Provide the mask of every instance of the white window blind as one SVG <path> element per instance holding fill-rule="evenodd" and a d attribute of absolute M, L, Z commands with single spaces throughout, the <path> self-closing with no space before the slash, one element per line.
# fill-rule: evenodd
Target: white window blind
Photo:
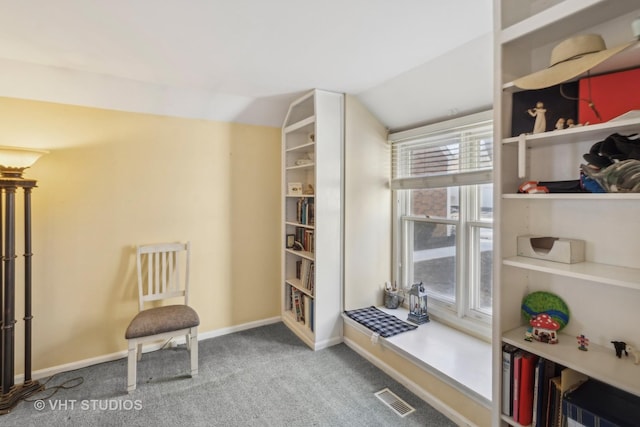
<path fill-rule="evenodd" d="M 488 183 L 492 181 L 493 157 L 493 124 L 490 111 L 462 118 L 397 133 L 391 134 L 389 139 L 392 144 L 392 177 L 391 186 L 393 190 L 406 189 L 435 188 L 463 185 Z"/>

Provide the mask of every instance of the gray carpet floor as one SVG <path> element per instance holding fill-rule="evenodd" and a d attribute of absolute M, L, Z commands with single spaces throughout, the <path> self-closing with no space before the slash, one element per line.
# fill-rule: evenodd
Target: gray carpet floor
<path fill-rule="evenodd" d="M 138 383 L 136 391 L 131 394 L 126 393 L 126 358 L 56 375 L 47 384 L 47 390 L 22 402 L 10 413 L 0 416 L 0 425 L 7 426 L 284 426 L 455 426 L 452 422 L 366 360 L 343 344 L 314 352 L 307 347 L 281 323 L 277 323 L 199 342 L 199 375 L 192 379 L 188 375 L 188 355 L 185 348 L 166 349 L 144 354 L 138 365 Z M 387 387 L 417 410 L 403 418 L 382 403 L 373 393 Z M 57 384 L 71 387 L 56 389 Z"/>

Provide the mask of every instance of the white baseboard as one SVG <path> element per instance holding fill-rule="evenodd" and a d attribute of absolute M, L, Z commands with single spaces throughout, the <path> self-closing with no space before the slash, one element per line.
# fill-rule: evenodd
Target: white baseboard
<path fill-rule="evenodd" d="M 345 344 L 395 380 L 400 383 L 431 406 L 461 427 L 478 427 L 473 423 L 461 414 L 421 387 L 410 379 L 383 361 L 376 357 L 352 340 L 346 337 L 343 338 Z"/>
<path fill-rule="evenodd" d="M 127 349 L 113 353 L 77 361 L 61 365 L 50 367 L 32 372 L 32 379 L 36 380 L 49 377 L 59 373 L 71 371 L 101 363 L 112 361 L 127 357 Z M 266 319 L 260 320 L 202 333 L 198 332 L 198 341 L 221 336 L 254 328 L 279 322 L 283 319 L 279 316 Z M 155 351 L 163 347 L 167 343 L 152 343 L 143 345 L 143 353 Z M 171 340 L 178 345 L 186 343 L 185 336 L 180 336 Z M 15 375 L 14 381 L 17 385 L 24 381 L 24 374 Z"/>

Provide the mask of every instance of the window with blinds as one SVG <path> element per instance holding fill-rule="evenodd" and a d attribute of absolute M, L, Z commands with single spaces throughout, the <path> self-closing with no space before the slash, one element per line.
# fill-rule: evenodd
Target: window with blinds
<path fill-rule="evenodd" d="M 392 164 L 393 168 L 391 185 L 392 189 L 408 189 L 431 188 L 487 183 L 492 182 L 493 155 L 492 142 L 493 131 L 491 111 L 465 117 L 465 123 L 454 120 L 397 133 L 390 135 L 392 146 Z"/>
<path fill-rule="evenodd" d="M 394 278 L 405 288 L 422 281 L 429 297 L 429 313 L 435 319 L 444 321 L 470 333 L 489 337 L 492 312 L 493 190 L 492 178 L 493 160 L 493 129 L 492 112 L 488 111 L 419 128 L 391 134 L 389 138 L 392 154 L 392 186 L 394 197 Z"/>

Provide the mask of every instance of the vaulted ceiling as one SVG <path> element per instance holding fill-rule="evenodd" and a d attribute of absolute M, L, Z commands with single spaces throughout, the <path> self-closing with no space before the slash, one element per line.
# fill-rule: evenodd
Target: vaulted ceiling
<path fill-rule="evenodd" d="M 389 129 L 398 129 L 486 108 L 491 104 L 492 24 L 491 0 L 140 0 L 0 0 L 0 95 L 171 115 L 280 126 L 289 102 L 312 87 L 356 95 Z"/>

